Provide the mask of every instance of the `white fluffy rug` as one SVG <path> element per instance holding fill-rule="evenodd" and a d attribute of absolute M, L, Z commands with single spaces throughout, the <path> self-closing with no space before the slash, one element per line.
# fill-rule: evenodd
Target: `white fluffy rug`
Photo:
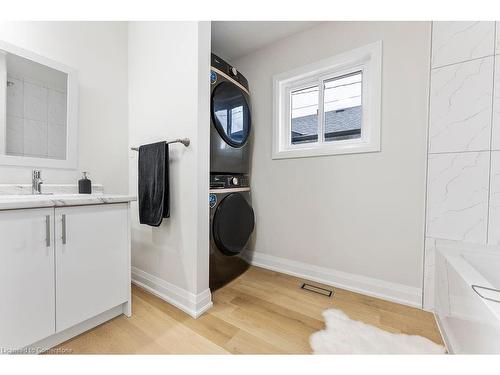
<path fill-rule="evenodd" d="M 445 348 L 421 336 L 401 334 L 396 334 L 385 331 L 374 326 L 358 321 L 351 320 L 346 314 L 339 310 L 335 309 L 329 309 L 322 313 L 325 319 L 326 329 L 315 333 L 310 338 L 310 343 L 313 350 L 314 354 L 440 354 L 445 353 Z"/>

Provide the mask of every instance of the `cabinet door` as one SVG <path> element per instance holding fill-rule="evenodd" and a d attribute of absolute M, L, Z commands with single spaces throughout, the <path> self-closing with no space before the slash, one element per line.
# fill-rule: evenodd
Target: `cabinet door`
<path fill-rule="evenodd" d="M 56 328 L 59 332 L 127 301 L 128 297 L 128 240 L 128 204 L 110 204 L 102 205 L 56 208 L 55 212 L 56 246 Z"/>
<path fill-rule="evenodd" d="M 21 348 L 40 340 L 55 333 L 55 294 L 54 245 L 53 238 L 54 208 L 49 208 L 5 211 L 0 211 L 0 348 L 4 351 Z"/>

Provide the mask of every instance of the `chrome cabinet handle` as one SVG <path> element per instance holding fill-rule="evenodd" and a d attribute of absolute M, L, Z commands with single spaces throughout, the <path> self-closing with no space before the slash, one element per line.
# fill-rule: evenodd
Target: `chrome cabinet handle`
<path fill-rule="evenodd" d="M 64 213 L 62 216 L 62 244 L 66 244 L 67 240 L 66 229 L 66 216 Z"/>
<path fill-rule="evenodd" d="M 50 215 L 46 215 L 45 219 L 46 231 L 46 247 L 50 247 L 51 246 L 50 225 Z"/>

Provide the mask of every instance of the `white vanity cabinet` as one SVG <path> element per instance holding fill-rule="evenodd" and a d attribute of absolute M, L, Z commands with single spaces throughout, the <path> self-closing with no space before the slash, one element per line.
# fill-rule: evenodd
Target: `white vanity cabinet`
<path fill-rule="evenodd" d="M 51 347 L 122 313 L 130 316 L 130 265 L 129 202 L 121 203 L 6 210 L 0 212 L 0 353 L 28 347 Z"/>
<path fill-rule="evenodd" d="M 56 264 L 56 325 L 57 331 L 61 331 L 111 308 L 127 301 L 129 289 L 127 283 L 129 279 L 128 253 L 128 222 L 127 205 L 114 204 L 91 206 L 55 208 Z"/>
<path fill-rule="evenodd" d="M 54 218 L 54 208 L 49 208 L 8 211 L 0 211 L 0 351 L 7 353 L 11 350 L 18 349 L 42 339 L 55 333 L 55 289 L 54 246 L 52 233 Z"/>

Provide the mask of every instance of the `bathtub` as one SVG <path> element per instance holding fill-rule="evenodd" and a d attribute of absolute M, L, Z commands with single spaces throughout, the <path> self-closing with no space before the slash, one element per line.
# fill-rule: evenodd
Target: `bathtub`
<path fill-rule="evenodd" d="M 476 354 L 500 353 L 500 249 L 474 248 L 463 245 L 459 246 L 437 246 L 435 263 L 436 267 L 435 284 L 435 310 L 438 323 L 449 352 L 459 354 Z"/>

